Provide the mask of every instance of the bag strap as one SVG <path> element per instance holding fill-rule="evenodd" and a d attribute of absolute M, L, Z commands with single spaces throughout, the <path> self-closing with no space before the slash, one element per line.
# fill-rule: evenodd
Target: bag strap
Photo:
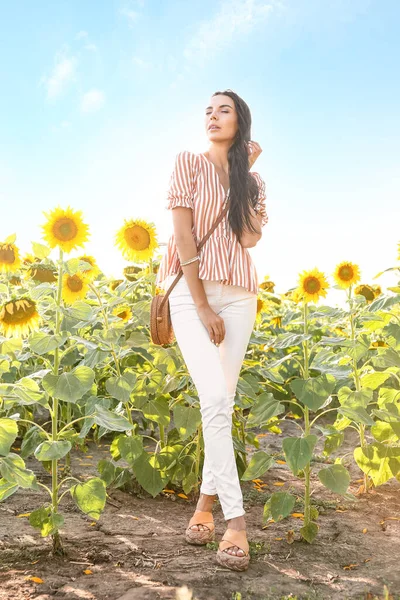
<path fill-rule="evenodd" d="M 227 212 L 229 205 L 229 200 L 227 200 L 226 204 L 220 212 L 219 216 L 217 218 L 210 229 L 200 242 L 197 247 L 197 253 L 201 249 L 208 239 L 212 233 L 221 221 Z M 167 298 L 182 276 L 183 274 L 182 268 L 180 266 L 180 271 L 166 292 L 162 301 L 160 305 L 160 310 L 161 310 Z"/>

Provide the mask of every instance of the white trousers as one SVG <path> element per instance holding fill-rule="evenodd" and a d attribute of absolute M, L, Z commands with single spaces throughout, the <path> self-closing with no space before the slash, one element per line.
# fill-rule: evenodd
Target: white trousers
<path fill-rule="evenodd" d="M 218 494 L 225 520 L 244 515 L 243 500 L 235 458 L 232 437 L 232 416 L 238 379 L 255 321 L 257 308 L 257 294 L 248 291 L 241 286 L 223 284 L 219 281 L 202 280 L 209 304 L 214 311 L 224 319 L 225 329 L 225 338 L 218 347 L 211 341 L 208 331 L 200 319 L 184 274 L 169 296 L 171 319 L 176 340 L 199 397 L 202 420 L 205 454 L 200 492 L 209 495 Z M 165 290 L 177 275 L 170 275 L 164 284 Z"/>

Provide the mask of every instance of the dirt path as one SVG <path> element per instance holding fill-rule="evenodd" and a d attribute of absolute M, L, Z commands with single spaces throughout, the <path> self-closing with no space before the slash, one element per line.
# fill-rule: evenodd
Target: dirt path
<path fill-rule="evenodd" d="M 140 497 L 117 491 L 112 492 L 103 515 L 97 523 L 81 513 L 70 499 L 65 498 L 61 506 L 66 521 L 61 533 L 66 552 L 66 557 L 50 557 L 51 542 L 30 526 L 27 517 L 17 517 L 38 508 L 45 500 L 41 492 L 21 491 L 0 505 L 0 600 L 49 600 L 57 597 L 72 600 L 139 600 L 176 599 L 176 589 L 186 585 L 193 590 L 193 600 L 266 600 L 286 597 L 302 599 L 362 599 L 383 598 L 384 584 L 388 586 L 393 598 L 400 598 L 400 483 L 394 480 L 374 490 L 353 504 L 325 490 L 315 475 L 322 464 L 315 464 L 313 481 L 314 499 L 320 511 L 318 536 L 312 546 L 299 541 L 298 531 L 303 524 L 300 518 L 290 518 L 263 528 L 262 517 L 266 497 L 277 490 L 302 492 L 302 485 L 291 474 L 286 464 L 279 464 L 262 478 L 266 485 L 259 492 L 251 481 L 242 483 L 252 557 L 248 572 L 236 573 L 223 569 L 215 562 L 216 542 L 212 548 L 186 545 L 182 534 L 194 510 L 195 501 L 169 495 L 153 499 L 145 493 Z M 73 475 L 83 477 L 96 473 L 97 460 L 108 455 L 108 448 L 90 445 L 87 455 L 75 452 L 72 459 Z M 261 448 L 271 452 L 280 452 L 282 438 L 294 431 L 293 424 L 288 421 L 283 425 L 285 435 L 268 434 L 260 439 Z M 222 536 L 225 526 L 219 503 L 216 503 L 215 516 L 217 539 Z M 353 465 L 351 492 L 356 493 L 359 487 L 360 471 Z M 346 435 L 346 446 L 339 451 L 342 456 L 355 443 L 350 430 Z M 288 530 L 294 530 L 294 542 L 288 543 Z M 27 580 L 32 576 L 43 579 L 40 584 Z M 37 461 L 28 462 L 29 467 L 38 469 Z M 301 512 L 301 504 L 294 508 Z"/>

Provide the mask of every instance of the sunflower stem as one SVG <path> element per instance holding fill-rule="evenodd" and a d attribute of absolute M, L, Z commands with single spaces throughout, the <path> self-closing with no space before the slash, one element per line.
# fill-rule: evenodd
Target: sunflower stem
<path fill-rule="evenodd" d="M 63 270 L 63 251 L 60 247 L 59 252 L 58 287 L 56 303 L 56 320 L 55 335 L 58 335 L 60 331 L 61 321 L 62 284 Z M 57 513 L 58 509 L 58 459 L 54 459 L 51 461 L 52 483 L 52 509 L 53 513 Z M 51 438 L 53 443 L 54 442 L 58 441 L 58 399 L 53 396 L 52 425 Z M 58 375 L 60 359 L 58 346 L 54 351 L 54 358 L 53 373 L 56 377 Z M 61 542 L 59 533 L 57 530 L 53 535 L 53 550 L 56 552 L 60 552 L 61 548 Z"/>
<path fill-rule="evenodd" d="M 109 330 L 109 325 L 107 313 L 103 304 L 101 296 L 98 291 L 96 287 L 92 283 L 89 286 L 96 296 L 99 304 L 100 309 L 103 315 L 105 331 L 108 332 Z M 115 346 L 113 342 L 111 344 L 111 354 L 114 360 L 115 366 L 117 371 L 118 377 L 121 377 L 121 372 L 119 360 L 115 350 Z M 130 407 L 129 402 L 125 402 L 124 404 L 128 419 L 131 425 L 134 425 Z"/>
<path fill-rule="evenodd" d="M 350 285 L 348 292 L 348 300 L 350 309 L 349 311 L 349 315 L 351 330 L 351 340 L 353 344 L 353 372 L 356 391 L 359 392 L 361 389 L 361 384 L 358 370 L 355 344 L 357 336 L 356 335 L 355 321 L 353 309 L 352 286 Z M 360 441 L 362 449 L 366 448 L 365 433 L 365 424 L 361 423 L 359 431 L 360 433 Z M 367 473 L 363 473 L 364 483 L 364 492 L 368 494 L 369 480 Z"/>
<path fill-rule="evenodd" d="M 304 511 L 304 527 L 307 527 L 311 521 L 311 506 L 310 483 L 310 477 L 311 473 L 310 460 L 304 468 L 305 480 L 305 488 Z M 308 379 L 309 375 L 309 362 L 308 339 L 305 339 L 303 344 L 304 356 L 304 369 L 305 379 Z M 309 417 L 309 408 L 305 406 L 304 414 L 305 430 L 305 438 L 310 434 L 311 429 Z M 308 304 L 305 299 L 303 304 L 304 310 L 304 333 L 307 337 L 308 329 Z"/>

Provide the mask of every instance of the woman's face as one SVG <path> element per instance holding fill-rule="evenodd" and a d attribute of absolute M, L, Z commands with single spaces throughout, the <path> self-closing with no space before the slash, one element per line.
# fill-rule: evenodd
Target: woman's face
<path fill-rule="evenodd" d="M 209 104 L 205 111 L 205 124 L 206 134 L 209 140 L 217 142 L 220 141 L 233 141 L 238 130 L 238 123 L 237 114 L 234 102 L 229 96 L 223 95 L 217 95 L 211 97 Z M 215 128 L 210 129 L 210 125 Z"/>

